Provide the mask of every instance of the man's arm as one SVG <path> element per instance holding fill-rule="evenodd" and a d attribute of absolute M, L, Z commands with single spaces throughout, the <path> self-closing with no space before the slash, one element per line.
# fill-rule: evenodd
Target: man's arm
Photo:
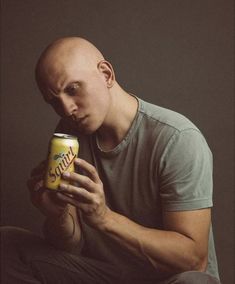
<path fill-rule="evenodd" d="M 59 216 L 48 216 L 45 221 L 43 227 L 43 232 L 46 239 L 54 246 L 60 249 L 65 250 L 69 252 L 73 252 L 79 249 L 81 240 L 81 233 L 80 222 L 76 210 L 76 208 L 72 206 L 68 206 L 63 214 Z"/>
<path fill-rule="evenodd" d="M 84 220 L 91 226 L 109 236 L 123 247 L 144 260 L 160 272 L 168 275 L 190 270 L 204 271 L 207 263 L 207 255 L 208 239 L 210 224 L 210 209 L 206 209 L 190 211 L 172 212 L 163 212 L 164 230 L 160 230 L 144 227 L 117 213 L 112 211 L 106 206 L 103 185 L 95 168 L 84 160 L 76 159 L 75 162 L 84 170 L 88 173 L 88 177 L 75 173 L 71 173 L 63 176 L 68 180 L 78 182 L 81 187 L 77 187 L 72 185 L 61 185 L 61 191 L 71 195 L 71 197 L 59 193 L 58 197 L 64 202 L 70 203 L 81 210 Z"/>
<path fill-rule="evenodd" d="M 78 247 L 81 240 L 81 231 L 77 211 L 75 207 L 59 200 L 56 193 L 46 189 L 43 186 L 43 179 L 45 170 L 45 166 L 46 162 L 44 161 L 31 171 L 31 175 L 27 183 L 30 194 L 31 201 L 36 208 L 46 217 L 43 228 L 43 232 L 46 239 L 55 247 L 69 251 L 77 250 Z"/>
<path fill-rule="evenodd" d="M 210 209 L 203 209 L 202 210 L 175 212 L 165 212 L 163 217 L 165 230 L 158 230 L 144 227 L 139 225 L 125 217 L 110 210 L 109 210 L 103 223 L 97 228 L 101 231 L 117 241 L 122 246 L 133 252 L 136 256 L 140 257 L 154 267 L 160 273 L 169 274 L 178 273 L 191 270 L 204 271 L 207 264 L 208 240 L 210 224 Z"/>

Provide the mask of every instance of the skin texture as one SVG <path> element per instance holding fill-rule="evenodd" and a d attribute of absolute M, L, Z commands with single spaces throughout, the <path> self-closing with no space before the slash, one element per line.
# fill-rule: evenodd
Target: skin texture
<path fill-rule="evenodd" d="M 144 227 L 113 211 L 106 204 L 104 190 L 102 182 L 94 166 L 81 159 L 76 159 L 75 163 L 86 172 L 86 176 L 75 173 L 64 173 L 63 179 L 70 181 L 70 185 L 61 183 L 60 191 L 53 195 L 43 187 L 42 179 L 45 168 L 44 164 L 39 165 L 32 173 L 28 183 L 32 202 L 46 217 L 45 226 L 45 235 L 52 243 L 60 248 L 72 251 L 80 241 L 81 231 L 77 211 L 82 214 L 87 224 L 113 239 L 121 249 L 126 249 L 144 260 L 165 276 L 184 271 L 193 270 L 204 271 L 207 263 L 208 237 L 211 217 L 209 209 L 179 212 L 163 212 L 164 231 Z M 50 104 L 60 117 L 64 117 L 71 126 L 83 133 L 88 134 L 96 132 L 100 147 L 106 151 L 112 149 L 122 141 L 131 125 L 137 112 L 137 100 L 122 89 L 116 81 L 114 71 L 111 64 L 106 60 L 97 48 L 87 41 L 80 38 L 64 38 L 54 42 L 42 53 L 36 68 L 36 80 L 46 102 Z M 72 215 L 76 226 L 75 233 L 71 236 L 73 222 L 71 220 Z M 72 185 L 73 182 L 79 182 L 79 187 Z M 56 239 L 59 233 L 61 240 Z"/>

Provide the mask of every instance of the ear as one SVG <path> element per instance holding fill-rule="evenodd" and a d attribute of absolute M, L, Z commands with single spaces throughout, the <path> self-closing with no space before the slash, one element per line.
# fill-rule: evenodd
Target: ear
<path fill-rule="evenodd" d="M 108 61 L 104 60 L 103 60 L 99 62 L 97 66 L 98 69 L 103 75 L 107 84 L 107 87 L 110 88 L 112 87 L 115 81 L 115 76 L 114 71 L 112 66 Z"/>

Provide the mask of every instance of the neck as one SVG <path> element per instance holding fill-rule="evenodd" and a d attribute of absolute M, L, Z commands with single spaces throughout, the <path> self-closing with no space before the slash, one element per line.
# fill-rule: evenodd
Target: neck
<path fill-rule="evenodd" d="M 111 150 L 117 146 L 123 139 L 126 135 L 131 126 L 134 119 L 136 115 L 138 107 L 138 103 L 137 99 L 126 92 L 117 84 L 114 88 L 110 93 L 111 99 L 110 105 L 110 109 L 107 115 L 103 124 L 99 129 L 97 133 L 98 142 L 101 149 L 105 151 Z"/>

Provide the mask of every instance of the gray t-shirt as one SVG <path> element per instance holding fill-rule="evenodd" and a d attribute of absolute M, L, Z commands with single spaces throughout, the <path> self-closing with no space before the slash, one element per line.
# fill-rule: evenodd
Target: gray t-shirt
<path fill-rule="evenodd" d="M 112 210 L 125 216 L 139 224 L 150 228 L 163 229 L 162 216 L 162 211 L 176 211 L 193 210 L 212 207 L 212 155 L 204 137 L 196 126 L 183 115 L 149 103 L 137 98 L 139 104 L 136 116 L 126 136 L 113 150 L 105 152 L 99 148 L 95 134 L 88 136 L 83 136 L 68 128 L 62 119 L 57 130 L 72 134 L 77 135 L 80 145 L 79 156 L 95 166 L 103 183 L 107 204 Z M 84 255 L 120 266 L 121 270 L 134 270 L 142 274 L 151 275 L 156 273 L 151 267 L 128 252 L 111 239 L 82 222 L 83 238 L 84 242 L 82 251 Z M 212 230 L 210 231 L 208 265 L 207 271 L 218 278 L 218 272 Z"/>

